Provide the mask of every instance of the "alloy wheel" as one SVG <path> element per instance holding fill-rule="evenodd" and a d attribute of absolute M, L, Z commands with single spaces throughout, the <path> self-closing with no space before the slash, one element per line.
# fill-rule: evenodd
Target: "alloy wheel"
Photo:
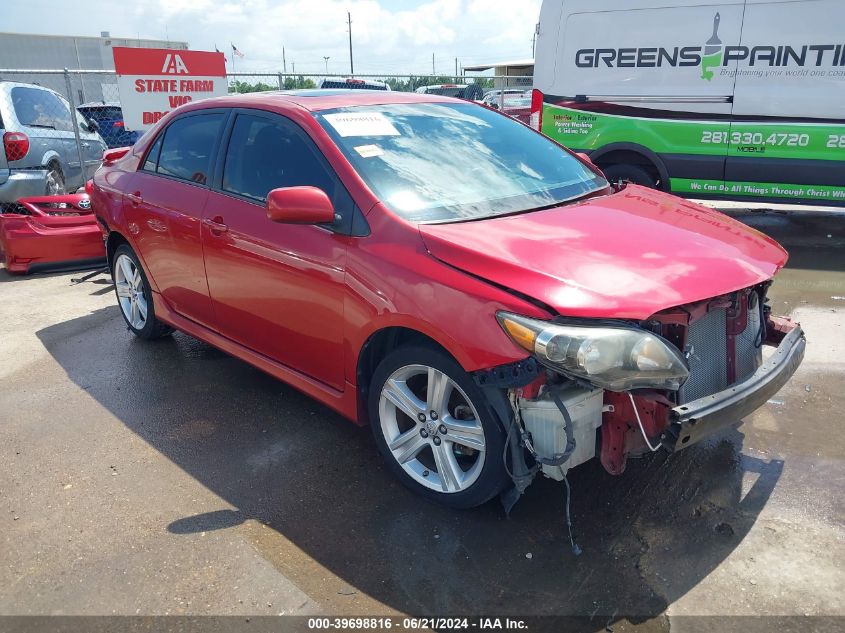
<path fill-rule="evenodd" d="M 129 256 L 122 254 L 117 257 L 114 268 L 114 280 L 119 303 L 124 316 L 131 327 L 137 330 L 142 330 L 146 324 L 148 309 L 147 300 L 144 295 L 143 288 L 143 280 L 140 270 Z"/>
<path fill-rule="evenodd" d="M 382 387 L 379 404 L 379 414 L 381 430 L 389 450 L 395 460 L 410 477 L 427 488 L 443 493 L 455 493 L 468 489 L 478 478 L 484 464 L 486 449 L 484 430 L 475 407 L 457 383 L 442 371 L 425 365 L 414 364 L 402 367 L 392 373 Z"/>

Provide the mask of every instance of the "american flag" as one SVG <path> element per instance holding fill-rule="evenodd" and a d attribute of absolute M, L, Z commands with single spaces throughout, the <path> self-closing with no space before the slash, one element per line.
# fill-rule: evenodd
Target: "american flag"
<path fill-rule="evenodd" d="M 233 44 L 231 44 L 233 54 L 240 58 L 244 58 L 244 54 Z"/>

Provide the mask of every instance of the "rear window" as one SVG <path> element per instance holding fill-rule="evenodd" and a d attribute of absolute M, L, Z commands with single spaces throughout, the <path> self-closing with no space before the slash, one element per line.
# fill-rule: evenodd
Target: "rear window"
<path fill-rule="evenodd" d="M 425 93 L 430 94 L 451 97 L 462 97 L 465 89 L 464 85 L 459 87 L 432 87 L 426 88 Z"/>
<path fill-rule="evenodd" d="M 43 128 L 67 131 L 73 129 L 69 107 L 55 94 L 47 90 L 31 87 L 14 87 L 11 91 L 11 98 L 16 117 L 21 125 L 30 127 Z"/>
<path fill-rule="evenodd" d="M 382 84 L 376 84 L 363 81 L 357 81 L 335 80 L 325 79 L 320 85 L 321 89 L 355 89 L 378 90 L 387 90 L 387 86 Z"/>
<path fill-rule="evenodd" d="M 106 120 L 122 120 L 123 117 L 121 108 L 116 106 L 99 106 L 95 107 L 81 107 L 77 109 L 88 119 L 92 119 L 98 122 Z"/>

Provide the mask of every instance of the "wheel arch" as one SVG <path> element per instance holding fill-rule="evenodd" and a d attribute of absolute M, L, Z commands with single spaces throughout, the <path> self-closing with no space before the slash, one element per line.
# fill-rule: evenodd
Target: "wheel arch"
<path fill-rule="evenodd" d="M 635 143 L 625 142 L 619 142 L 606 145 L 589 153 L 590 158 L 600 169 L 613 164 L 633 164 L 652 168 L 659 177 L 662 189 L 668 191 L 669 175 L 665 164 L 658 154 L 646 147 Z"/>
<path fill-rule="evenodd" d="M 46 168 L 53 164 L 57 164 L 60 170 L 61 170 L 62 174 L 66 173 L 65 165 L 64 164 L 59 153 L 54 150 L 47 150 L 42 157 L 41 164 Z"/>
<path fill-rule="evenodd" d="M 125 244 L 131 247 L 131 245 L 127 238 L 120 233 L 113 230 L 109 232 L 106 242 L 106 246 L 107 262 L 111 270 L 114 254 L 120 245 Z"/>
<path fill-rule="evenodd" d="M 369 424 L 367 408 L 367 403 L 371 380 L 376 368 L 381 361 L 389 352 L 402 346 L 417 345 L 433 348 L 446 353 L 460 365 L 464 366 L 459 357 L 446 346 L 432 336 L 421 331 L 405 325 L 387 325 L 371 333 L 359 351 L 356 364 L 357 412 L 359 424 Z"/>

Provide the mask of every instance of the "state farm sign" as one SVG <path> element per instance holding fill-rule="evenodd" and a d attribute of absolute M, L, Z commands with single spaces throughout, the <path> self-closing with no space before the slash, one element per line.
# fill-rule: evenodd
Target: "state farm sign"
<path fill-rule="evenodd" d="M 130 130 L 146 130 L 174 108 L 185 103 L 209 97 L 226 95 L 228 91 L 224 55 L 218 52 L 114 47 L 113 54 L 125 127 Z"/>

